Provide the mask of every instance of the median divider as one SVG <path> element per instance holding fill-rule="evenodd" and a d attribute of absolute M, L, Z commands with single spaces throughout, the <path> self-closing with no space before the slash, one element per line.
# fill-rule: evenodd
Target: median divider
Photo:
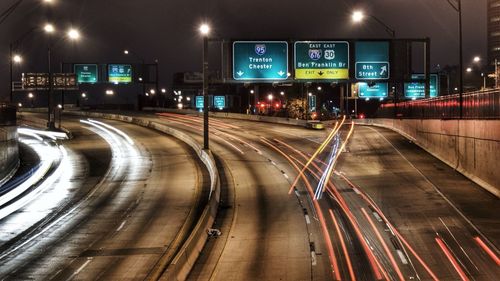
<path fill-rule="evenodd" d="M 258 115 L 253 115 L 236 113 L 224 112 L 209 112 L 210 117 L 224 118 L 231 119 L 251 121 L 255 121 L 288 125 L 305 127 L 307 124 L 306 120 L 299 119 L 278 117 Z M 202 117 L 204 113 L 194 110 L 185 109 L 179 110 L 181 109 L 158 108 L 146 107 L 142 110 L 148 111 L 152 111 L 160 113 L 163 112 L 169 113 L 186 114 Z"/>
<path fill-rule="evenodd" d="M 99 118 L 122 121 L 153 129 L 172 136 L 182 141 L 188 145 L 194 150 L 209 172 L 210 178 L 210 191 L 209 200 L 195 226 L 183 244 L 177 251 L 173 258 L 164 255 L 146 278 L 148 280 L 157 280 L 161 278 L 164 280 L 185 280 L 190 272 L 201 252 L 208 238 L 208 230 L 213 226 L 219 205 L 220 199 L 220 188 L 219 175 L 214 158 L 210 151 L 204 150 L 201 145 L 188 135 L 180 131 L 159 123 L 139 117 L 134 117 L 116 114 L 89 112 L 73 111 L 66 114 L 95 118 Z"/>

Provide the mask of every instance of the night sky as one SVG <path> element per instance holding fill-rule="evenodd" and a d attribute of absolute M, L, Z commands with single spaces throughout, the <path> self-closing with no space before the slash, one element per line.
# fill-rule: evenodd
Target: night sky
<path fill-rule="evenodd" d="M 0 52 L 4 60 L 0 67 L 1 97 L 8 97 L 8 53 L 9 43 L 34 26 L 41 25 L 49 20 L 61 29 L 65 29 L 71 25 L 80 28 L 83 38 L 78 44 L 58 42 L 54 52 L 54 62 L 57 66 L 60 61 L 71 62 L 138 62 L 132 58 L 125 58 L 122 52 L 125 47 L 141 55 L 148 62 L 159 59 L 161 85 L 170 85 L 174 71 L 199 71 L 201 67 L 201 41 L 196 29 L 201 22 L 206 21 L 212 26 L 215 36 L 226 38 L 247 38 L 251 39 L 290 38 L 298 39 L 319 38 L 372 38 L 388 36 L 382 27 L 369 20 L 360 26 L 351 24 L 349 13 L 356 8 L 378 17 L 396 30 L 397 37 L 430 37 L 432 48 L 432 65 L 457 64 L 458 39 L 457 14 L 445 0 L 383 0 L 361 1 L 335 0 L 291 0 L 285 1 L 255 0 L 251 1 L 217 0 L 204 1 L 186 0 L 181 1 L 139 0 L 58 0 L 49 9 L 40 4 L 41 0 L 25 0 L 0 28 Z M 463 0 L 464 22 L 464 60 L 466 64 L 476 55 L 486 57 L 486 0 Z M 21 46 L 24 62 L 19 70 L 26 72 L 44 71 L 47 65 L 45 57 L 47 43 L 46 36 L 41 32 L 34 32 Z M 0 0 L 0 11 L 4 11 L 15 0 Z M 212 52 L 220 52 L 214 48 Z"/>

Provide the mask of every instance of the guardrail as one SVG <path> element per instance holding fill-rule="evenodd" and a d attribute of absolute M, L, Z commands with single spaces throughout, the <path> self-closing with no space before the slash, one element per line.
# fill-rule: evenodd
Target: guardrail
<path fill-rule="evenodd" d="M 159 262 L 148 276 L 146 280 L 157 280 L 161 277 L 164 280 L 185 280 L 194 265 L 202 250 L 208 238 L 207 230 L 212 227 L 216 217 L 220 199 L 220 188 L 219 175 L 214 158 L 210 151 L 203 150 L 201 145 L 188 135 L 180 131 L 159 123 L 151 121 L 138 117 L 133 117 L 116 114 L 74 111 L 67 113 L 74 115 L 123 121 L 149 128 L 165 133 L 179 139 L 189 145 L 197 154 L 206 167 L 209 172 L 211 181 L 210 189 L 209 202 L 205 207 L 199 219 L 191 233 L 172 259 L 169 258 L 164 255 Z"/>
<path fill-rule="evenodd" d="M 382 104 L 377 113 L 377 117 L 388 118 L 393 118 L 395 117 L 405 119 L 417 118 L 420 119 L 453 119 L 460 118 L 459 97 L 458 93 L 452 95 L 442 96 L 438 97 L 397 103 L 397 107 L 392 103 Z M 500 119 L 500 89 L 494 89 L 490 90 L 473 92 L 463 94 L 463 119 Z"/>

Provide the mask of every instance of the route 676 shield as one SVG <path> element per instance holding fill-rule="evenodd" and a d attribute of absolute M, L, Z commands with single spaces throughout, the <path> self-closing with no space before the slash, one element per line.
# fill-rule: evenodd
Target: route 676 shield
<path fill-rule="evenodd" d="M 309 49 L 309 57 L 313 60 L 317 60 L 321 59 L 322 54 L 322 50 L 320 49 Z"/>

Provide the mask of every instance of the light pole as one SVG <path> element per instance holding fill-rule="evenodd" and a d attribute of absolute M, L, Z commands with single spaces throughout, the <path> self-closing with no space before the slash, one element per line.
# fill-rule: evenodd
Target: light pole
<path fill-rule="evenodd" d="M 53 77 L 51 65 L 52 61 L 52 39 L 50 36 L 51 35 L 56 32 L 55 28 L 52 24 L 48 23 L 44 27 L 45 33 L 49 35 L 49 40 L 47 51 L 48 67 L 49 80 L 48 81 L 48 120 L 47 125 L 48 129 L 55 129 L 55 124 L 54 115 L 52 107 L 53 87 Z M 81 36 L 79 31 L 74 28 L 70 28 L 66 34 L 67 38 L 73 41 L 77 41 Z"/>
<path fill-rule="evenodd" d="M 137 58 L 141 63 L 141 77 L 139 77 L 139 82 L 143 83 L 142 84 L 142 95 L 145 95 L 146 93 L 145 74 L 145 61 L 143 57 L 138 55 L 138 54 L 127 49 L 126 48 L 123 52 L 124 55 L 128 55 L 131 54 Z"/>
<path fill-rule="evenodd" d="M 209 151 L 209 114 L 208 112 L 209 108 L 208 104 L 209 102 L 208 93 L 209 95 L 208 74 L 208 38 L 210 31 L 210 27 L 207 23 L 200 25 L 199 31 L 203 38 L 203 91 L 204 103 L 203 107 L 204 111 L 203 118 L 204 124 L 203 128 L 204 136 L 203 134 L 204 140 L 204 149 Z"/>
<path fill-rule="evenodd" d="M 370 14 L 368 16 L 379 24 L 383 26 L 386 32 L 393 38 L 397 37 L 396 36 L 396 33 L 394 29 L 390 27 L 381 20 L 375 16 Z M 364 19 L 366 16 L 363 11 L 357 10 L 353 12 L 351 16 L 353 22 L 356 23 L 361 23 Z"/>
<path fill-rule="evenodd" d="M 459 113 L 460 119 L 463 118 L 463 93 L 464 89 L 463 72 L 464 72 L 463 65 L 463 51 L 462 36 L 463 38 L 462 31 L 462 15 L 461 0 L 447 0 L 447 1 L 450 5 L 458 14 L 459 41 Z"/>

